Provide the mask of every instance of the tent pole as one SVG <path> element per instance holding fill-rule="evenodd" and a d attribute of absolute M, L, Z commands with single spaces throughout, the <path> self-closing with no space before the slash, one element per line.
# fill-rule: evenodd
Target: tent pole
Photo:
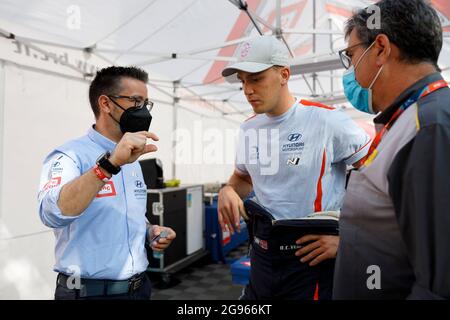
<path fill-rule="evenodd" d="M 4 130 L 5 116 L 4 118 L 5 113 L 4 108 L 5 110 L 5 103 L 6 99 L 5 94 L 5 87 L 6 83 L 5 78 L 6 77 L 5 72 L 5 64 L 3 60 L 0 60 L 0 220 L 2 215 L 3 195 L 3 167 L 4 163 L 3 159 L 4 137 Z"/>
<path fill-rule="evenodd" d="M 316 0 L 313 0 L 313 30 L 316 30 Z M 315 73 L 312 74 L 313 80 L 313 96 L 316 96 L 317 94 L 316 86 L 317 74 Z M 314 32 L 313 37 L 313 54 L 317 53 L 316 52 L 316 35 Z"/>
<path fill-rule="evenodd" d="M 334 96 L 334 79 L 333 77 L 334 73 L 332 69 L 330 72 L 330 90 L 333 96 Z M 332 53 L 334 49 L 333 46 L 333 36 L 334 35 L 330 34 L 330 50 Z M 330 17 L 329 22 L 329 28 L 331 32 L 333 27 L 332 23 L 332 19 Z"/>
<path fill-rule="evenodd" d="M 281 30 L 281 0 L 277 0 L 276 5 L 276 28 L 275 28 L 277 32 L 280 32 Z"/>
<path fill-rule="evenodd" d="M 283 32 L 281 24 L 281 15 L 282 17 L 281 8 L 281 0 L 277 0 L 276 3 L 276 24 L 274 30 L 273 28 L 274 33 L 273 33 L 276 37 L 278 39 L 283 42 L 286 46 L 292 58 L 296 57 L 295 56 L 294 53 L 287 42 L 284 36 L 283 37 Z"/>
<path fill-rule="evenodd" d="M 177 125 L 178 127 L 177 119 L 179 98 L 177 94 L 178 89 L 179 85 L 179 81 L 174 81 L 173 84 L 173 133 L 172 148 L 173 152 L 172 163 L 172 179 L 176 179 L 176 145 L 177 147 L 176 135 Z"/>
<path fill-rule="evenodd" d="M 230 0 L 230 2 L 234 4 L 236 6 L 241 10 L 245 12 L 256 29 L 260 35 L 264 35 L 262 31 L 256 22 L 253 16 L 249 11 L 248 9 L 248 5 L 245 0 L 240 0 L 234 1 Z"/>

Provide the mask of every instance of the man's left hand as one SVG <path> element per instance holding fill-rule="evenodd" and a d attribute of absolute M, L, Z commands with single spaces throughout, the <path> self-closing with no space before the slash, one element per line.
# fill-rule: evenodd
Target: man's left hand
<path fill-rule="evenodd" d="M 339 236 L 327 235 L 306 235 L 297 240 L 295 244 L 302 244 L 309 243 L 295 252 L 295 256 L 304 256 L 299 260 L 303 263 L 310 262 L 308 266 L 314 266 L 325 260 L 337 258 L 336 257 L 339 241 Z"/>
<path fill-rule="evenodd" d="M 160 238 L 156 241 L 152 241 L 150 244 L 152 250 L 157 251 L 162 251 L 166 249 L 176 237 L 176 233 L 173 229 L 169 227 L 165 227 L 157 225 L 152 225 L 151 228 L 151 237 L 152 239 L 157 236 L 163 231 L 167 232 L 167 237 L 161 238 L 163 237 Z"/>

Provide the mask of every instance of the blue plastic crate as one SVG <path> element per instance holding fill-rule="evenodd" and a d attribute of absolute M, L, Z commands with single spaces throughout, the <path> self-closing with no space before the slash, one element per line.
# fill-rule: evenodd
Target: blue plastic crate
<path fill-rule="evenodd" d="M 211 255 L 212 260 L 215 262 L 231 263 L 232 261 L 226 259 L 226 255 L 232 250 L 244 243 L 248 240 L 247 224 L 241 219 L 241 232 L 230 235 L 224 238 L 224 234 L 220 227 L 218 220 L 217 205 L 217 201 L 213 202 L 205 205 L 205 233 L 206 249 Z"/>
<path fill-rule="evenodd" d="M 250 270 L 251 266 L 250 262 L 250 258 L 246 257 L 244 257 L 240 259 L 231 264 L 232 282 L 235 284 L 239 284 L 244 285 L 248 284 L 250 275 Z"/>

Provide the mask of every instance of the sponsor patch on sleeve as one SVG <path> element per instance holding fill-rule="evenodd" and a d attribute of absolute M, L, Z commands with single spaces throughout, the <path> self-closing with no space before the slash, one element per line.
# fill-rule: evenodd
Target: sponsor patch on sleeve
<path fill-rule="evenodd" d="M 102 188 L 98 193 L 96 196 L 98 198 L 107 197 L 116 196 L 116 192 L 115 187 L 113 181 L 108 181 Z"/>
<path fill-rule="evenodd" d="M 43 190 L 45 191 L 51 188 L 57 187 L 57 186 L 61 184 L 61 177 L 54 177 L 50 179 L 49 182 L 46 183 Z"/>

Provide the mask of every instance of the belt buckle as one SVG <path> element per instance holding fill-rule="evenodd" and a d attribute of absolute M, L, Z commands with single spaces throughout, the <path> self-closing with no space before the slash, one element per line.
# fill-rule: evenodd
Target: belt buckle
<path fill-rule="evenodd" d="M 129 291 L 131 292 L 135 292 L 142 284 L 142 278 L 135 277 L 131 277 L 129 281 Z"/>

